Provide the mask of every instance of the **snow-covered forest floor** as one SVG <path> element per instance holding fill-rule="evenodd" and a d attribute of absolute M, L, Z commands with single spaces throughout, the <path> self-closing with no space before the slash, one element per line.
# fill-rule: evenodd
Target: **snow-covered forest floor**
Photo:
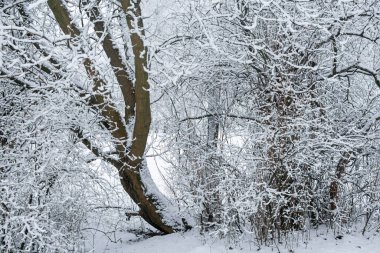
<path fill-rule="evenodd" d="M 250 252 L 271 253 L 362 253 L 376 253 L 380 252 L 380 234 L 377 232 L 368 233 L 363 236 L 360 231 L 354 231 L 350 233 L 338 233 L 333 231 L 319 230 L 312 230 L 306 237 L 311 238 L 308 240 L 303 240 L 305 236 L 298 236 L 290 243 L 285 243 L 277 245 L 259 247 L 253 242 L 247 242 L 235 247 L 226 246 L 226 241 L 211 238 L 207 239 L 201 236 L 195 231 L 162 236 L 157 236 L 147 239 L 140 239 L 133 234 L 127 233 L 114 234 L 113 237 L 117 242 L 112 242 L 105 236 L 99 233 L 95 234 L 93 238 L 89 238 L 87 247 L 94 248 L 93 253 L 176 253 L 246 253 Z"/>

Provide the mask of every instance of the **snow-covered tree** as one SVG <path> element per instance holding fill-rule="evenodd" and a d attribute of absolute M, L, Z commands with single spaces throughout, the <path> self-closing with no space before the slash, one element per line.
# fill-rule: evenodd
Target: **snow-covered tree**
<path fill-rule="evenodd" d="M 203 233 L 210 233 L 236 240 L 244 236 L 253 236 L 260 244 L 272 239 L 281 240 L 295 230 L 301 231 L 320 224 L 341 228 L 363 219 L 363 232 L 379 225 L 379 121 L 380 117 L 379 42 L 380 1 L 317 1 L 255 0 L 193 1 L 87 0 L 7 1 L 1 1 L 0 110 L 0 191 L 0 248 L 5 251 L 23 251 L 54 252 L 80 249 L 79 237 L 89 216 L 96 214 L 95 207 L 106 207 L 124 197 L 110 182 L 117 178 L 125 191 L 139 208 L 137 212 L 125 209 L 128 216 L 140 216 L 153 227 L 165 234 L 198 225 Z M 146 164 L 147 149 L 158 151 L 154 155 L 166 161 L 166 197 L 155 185 Z M 105 174 L 111 166 L 115 173 Z"/>
<path fill-rule="evenodd" d="M 329 1 L 248 1 L 191 1 L 188 5 L 188 12 L 182 13 L 179 18 L 183 23 L 176 36 L 164 42 L 173 46 L 167 49 L 167 57 L 178 65 L 168 65 L 168 71 L 172 69 L 172 79 L 178 80 L 179 85 L 167 89 L 167 106 L 172 107 L 172 116 L 165 111 L 165 124 L 171 123 L 171 138 L 166 139 L 168 147 L 176 147 L 176 153 L 169 152 L 167 160 L 173 164 L 174 179 L 179 181 L 176 194 L 183 197 L 203 228 L 210 228 L 222 235 L 239 235 L 245 232 L 254 233 L 259 240 L 278 238 L 287 231 L 304 229 L 310 222 L 316 225 L 321 223 L 346 224 L 367 212 L 366 208 L 352 209 L 352 204 L 370 192 L 371 198 L 378 195 L 378 191 L 371 187 L 378 181 L 372 176 L 359 179 L 363 183 L 359 188 L 357 173 L 371 175 L 378 173 L 378 164 L 363 165 L 361 157 L 376 157 L 379 113 L 378 46 L 379 1 Z"/>

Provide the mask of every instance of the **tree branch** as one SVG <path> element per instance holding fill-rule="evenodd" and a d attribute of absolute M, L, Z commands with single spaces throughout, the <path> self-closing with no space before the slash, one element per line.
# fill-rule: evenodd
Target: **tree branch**
<path fill-rule="evenodd" d="M 102 40 L 102 45 L 104 50 L 110 61 L 112 68 L 122 92 L 125 104 L 125 122 L 128 123 L 135 114 L 135 91 L 133 85 L 132 79 L 127 72 L 127 68 L 122 61 L 120 53 L 118 48 L 114 45 L 111 37 L 102 19 L 101 14 L 97 6 L 96 6 L 100 1 L 96 1 L 90 6 L 88 0 L 84 1 L 84 5 L 86 5 L 86 12 L 94 26 L 95 31 L 97 36 Z"/>
<path fill-rule="evenodd" d="M 89 139 L 88 139 L 83 136 L 83 131 L 78 127 L 74 127 L 76 128 L 71 128 L 71 131 L 76 134 L 79 140 L 83 143 L 85 147 L 93 153 L 96 157 L 101 159 L 111 164 L 111 165 L 118 166 L 120 165 L 118 161 L 109 157 L 107 154 L 103 154 L 99 148 L 94 146 Z"/>
<path fill-rule="evenodd" d="M 378 74 L 374 71 L 364 67 L 357 64 L 350 66 L 334 72 L 327 77 L 330 78 L 344 74 L 349 74 L 358 73 L 373 77 L 376 84 L 380 89 L 380 81 L 378 77 Z"/>
<path fill-rule="evenodd" d="M 89 58 L 85 58 L 84 64 L 88 77 L 92 79 L 94 83 L 93 90 L 96 94 L 92 96 L 89 102 L 91 106 L 97 110 L 106 119 L 109 126 L 109 131 L 116 140 L 115 144 L 116 148 L 122 158 L 125 154 L 125 149 L 127 137 L 127 133 L 123 119 L 119 112 L 116 110 L 116 106 L 110 102 L 109 96 L 106 92 L 102 92 L 102 90 L 106 90 L 106 83 L 102 80 L 94 67 L 93 62 Z M 73 23 L 67 10 L 60 0 L 48 0 L 48 4 L 54 15 L 62 31 L 73 38 L 74 37 L 81 36 L 79 30 Z"/>
<path fill-rule="evenodd" d="M 204 115 L 196 116 L 192 117 L 188 117 L 180 120 L 180 122 L 188 121 L 189 120 L 198 120 L 206 118 L 218 116 L 221 117 L 225 116 L 224 117 L 234 118 L 238 119 L 251 120 L 261 124 L 265 122 L 263 122 L 253 117 L 246 116 L 242 116 L 233 114 L 206 114 Z"/>
<path fill-rule="evenodd" d="M 130 0 L 121 0 L 122 8 L 126 15 L 127 22 L 134 56 L 135 76 L 135 89 L 136 111 L 135 123 L 134 125 L 132 145 L 130 149 L 130 157 L 133 159 L 137 158 L 139 160 L 143 157 L 145 150 L 151 122 L 150 95 L 149 90 L 150 88 L 148 80 L 147 63 L 147 59 L 148 49 L 144 46 L 143 36 L 145 36 L 143 20 L 141 16 L 141 8 L 139 0 L 133 2 Z"/>

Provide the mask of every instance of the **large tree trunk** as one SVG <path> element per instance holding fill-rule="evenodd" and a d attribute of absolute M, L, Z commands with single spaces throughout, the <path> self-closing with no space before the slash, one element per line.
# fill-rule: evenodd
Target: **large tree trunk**
<path fill-rule="evenodd" d="M 337 209 L 338 191 L 338 187 L 339 181 L 343 176 L 346 170 L 346 168 L 350 162 L 353 157 L 352 152 L 344 152 L 338 163 L 335 174 L 335 178 L 330 184 L 329 195 L 330 193 L 330 210 L 334 211 L 335 210 Z"/>
<path fill-rule="evenodd" d="M 181 221 L 177 220 L 169 223 L 168 219 L 163 218 L 165 206 L 158 191 L 148 191 L 149 187 L 153 187 L 151 178 L 149 183 L 144 182 L 143 175 L 149 177 L 150 173 L 144 173 L 144 155 L 151 122 L 150 99 L 147 66 L 147 50 L 141 36 L 144 36 L 144 28 L 141 14 L 140 1 L 121 0 L 121 5 L 126 15 L 130 38 L 132 43 L 134 60 L 134 77 L 130 75 L 121 59 L 119 50 L 115 48 L 97 6 L 99 2 L 83 1 L 90 21 L 94 23 L 95 32 L 102 40 L 102 46 L 108 58 L 122 92 L 125 106 L 125 114 L 124 118 L 117 110 L 110 95 L 106 95 L 107 85 L 96 71 L 90 59 L 85 59 L 84 63 L 87 74 L 94 82 L 93 90 L 95 94 L 89 104 L 105 118 L 110 132 L 114 139 L 115 148 L 118 155 L 117 159 L 105 159 L 118 169 L 123 188 L 140 208 L 139 213 L 144 220 L 157 229 L 165 233 L 173 233 Z M 62 31 L 73 38 L 81 35 L 80 31 L 75 25 L 69 13 L 62 0 L 48 0 L 48 4 L 54 16 Z M 84 145 L 90 149 L 95 155 L 102 157 L 100 150 L 93 147 L 88 139 L 84 139 L 80 130 L 76 130 Z M 134 125 L 132 136 L 128 136 L 127 126 Z M 132 143 L 128 147 L 127 139 L 132 139 Z"/>
<path fill-rule="evenodd" d="M 121 181 L 123 188 L 127 192 L 134 202 L 140 207 L 139 214 L 144 220 L 157 229 L 165 233 L 169 234 L 174 232 L 174 228 L 163 221 L 163 218 L 160 213 L 162 211 L 158 207 L 162 205 L 158 196 L 157 195 L 158 193 L 154 194 L 146 191 L 149 186 L 150 185 L 146 185 L 142 178 L 141 172 L 143 168 L 144 164 L 142 161 L 125 161 L 124 163 L 120 163 L 118 168 Z M 125 166 L 137 166 L 133 169 L 126 169 Z"/>

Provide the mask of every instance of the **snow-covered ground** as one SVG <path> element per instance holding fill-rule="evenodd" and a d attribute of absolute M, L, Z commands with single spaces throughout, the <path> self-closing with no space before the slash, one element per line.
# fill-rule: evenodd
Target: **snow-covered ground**
<path fill-rule="evenodd" d="M 293 243 L 294 248 L 291 250 L 283 245 L 259 248 L 253 243 L 243 243 L 243 245 L 232 248 L 228 247 L 224 241 L 212 239 L 207 240 L 194 231 L 190 232 L 173 234 L 164 236 L 157 236 L 147 239 L 138 239 L 135 235 L 127 233 L 122 233 L 111 236 L 119 242 L 113 243 L 104 236 L 97 235 L 91 243 L 95 248 L 94 253 L 247 253 L 251 252 L 270 253 L 380 253 L 380 233 L 371 233 L 363 236 L 358 232 L 354 232 L 350 234 L 343 234 L 338 240 L 337 234 L 318 231 L 314 231 L 309 240 L 305 242 L 297 239 L 298 243 Z"/>

